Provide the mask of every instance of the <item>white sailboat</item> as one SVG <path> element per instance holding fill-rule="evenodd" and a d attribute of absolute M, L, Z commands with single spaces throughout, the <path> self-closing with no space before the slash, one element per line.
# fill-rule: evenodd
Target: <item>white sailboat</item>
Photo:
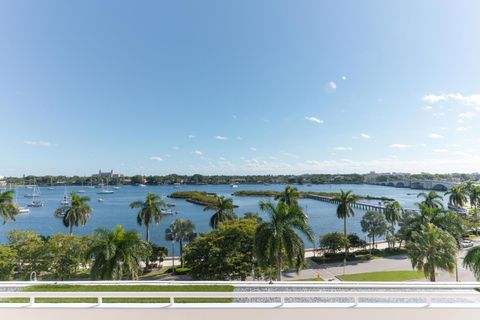
<path fill-rule="evenodd" d="M 40 197 L 40 191 L 36 184 L 35 180 L 34 179 L 34 183 L 32 187 L 32 192 L 30 193 L 25 194 L 24 197 L 29 198 L 33 198 Z"/>
<path fill-rule="evenodd" d="M 68 206 L 70 202 L 69 203 L 69 199 L 66 184 L 64 187 L 64 193 L 63 197 L 61 201 L 61 205 L 64 206 Z"/>
<path fill-rule="evenodd" d="M 108 188 L 108 181 L 107 179 L 107 183 L 103 185 L 102 183 L 102 189 L 98 192 L 96 193 L 99 194 L 113 194 L 114 192 L 114 191 Z"/>
<path fill-rule="evenodd" d="M 17 188 L 18 189 L 16 185 L 14 186 L 15 192 L 15 202 L 18 206 L 19 212 L 19 214 L 26 214 L 30 212 L 30 209 L 23 207 L 18 205 L 18 192 Z"/>
<path fill-rule="evenodd" d="M 82 188 L 76 192 L 79 193 L 84 193 L 87 191 L 84 190 L 84 186 L 82 181 Z"/>
<path fill-rule="evenodd" d="M 48 190 L 54 190 L 55 189 L 53 185 L 53 181 L 51 178 L 50 185 L 48 188 Z"/>
<path fill-rule="evenodd" d="M 40 196 L 40 193 L 36 185 L 34 184 L 33 188 L 33 192 L 29 195 L 25 195 L 25 197 L 30 197 L 32 198 L 32 202 L 28 203 L 27 206 L 28 207 L 38 208 L 43 206 L 43 204 L 40 200 L 36 200 L 36 198 Z"/>

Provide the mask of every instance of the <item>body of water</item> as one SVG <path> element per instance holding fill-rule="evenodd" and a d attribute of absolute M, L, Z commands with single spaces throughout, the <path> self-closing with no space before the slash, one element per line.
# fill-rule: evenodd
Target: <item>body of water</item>
<path fill-rule="evenodd" d="M 234 189 L 227 185 L 151 186 L 144 187 L 130 186 L 123 186 L 113 194 L 97 194 L 100 189 L 86 189 L 84 195 L 90 197 L 90 205 L 93 209 L 90 218 L 85 226 L 74 228 L 74 234 L 91 235 L 94 229 L 100 227 L 113 228 L 117 225 L 121 225 L 126 229 L 133 229 L 145 236 L 145 228 L 136 224 L 137 209 L 133 210 L 128 207 L 131 202 L 137 200 L 143 200 L 148 193 L 155 193 L 163 196 L 165 200 L 176 203 L 176 207 L 171 209 L 180 213 L 170 216 L 165 216 L 159 225 L 150 226 L 151 241 L 170 248 L 172 243 L 165 241 L 165 230 L 174 219 L 189 219 L 195 224 L 197 232 L 203 232 L 210 231 L 209 219 L 213 212 L 204 212 L 202 206 L 192 204 L 181 199 L 167 199 L 166 196 L 173 192 L 193 190 L 211 192 L 233 198 L 235 204 L 239 206 L 235 211 L 239 217 L 250 211 L 259 212 L 261 216 L 265 217 L 259 210 L 259 201 L 272 198 L 248 197 L 235 197 L 231 195 L 236 190 L 269 190 L 282 191 L 286 185 L 277 185 L 240 185 L 238 189 Z M 30 213 L 19 215 L 16 220 L 0 226 L 0 242 L 5 243 L 7 232 L 12 229 L 25 230 L 32 230 L 46 236 L 61 232 L 67 233 L 68 229 L 63 226 L 61 219 L 54 217 L 54 212 L 59 206 L 64 194 L 64 187 L 57 187 L 53 190 L 40 188 L 41 195 L 40 200 L 45 204 L 41 208 L 30 208 Z M 316 191 L 335 192 L 342 190 L 353 190 L 355 194 L 377 196 L 386 196 L 398 200 L 404 208 L 414 208 L 418 200 L 416 196 L 420 191 L 409 189 L 369 185 L 349 185 L 328 184 L 311 186 L 303 185 L 295 186 L 301 191 Z M 336 218 L 336 205 L 309 199 L 303 199 L 299 202 L 307 212 L 309 217 L 309 223 L 314 230 L 317 246 L 319 235 L 324 233 L 338 231 L 343 233 L 343 221 Z M 365 239 L 365 235 L 361 232 L 360 221 L 365 211 L 356 209 L 355 217 L 347 219 L 348 233 L 356 233 Z M 18 188 L 18 203 L 23 207 L 32 200 L 24 197 L 26 193 L 31 193 L 32 189 Z M 82 188 L 76 186 L 68 186 L 67 192 L 76 191 Z M 103 198 L 104 202 L 98 202 L 98 198 Z M 306 243 L 306 247 L 312 247 L 312 244 Z M 375 204 L 379 201 L 369 201 Z"/>

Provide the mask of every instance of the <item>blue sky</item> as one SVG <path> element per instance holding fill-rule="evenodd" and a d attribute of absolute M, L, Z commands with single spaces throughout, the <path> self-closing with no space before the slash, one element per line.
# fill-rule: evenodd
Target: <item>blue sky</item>
<path fill-rule="evenodd" d="M 133 174 L 200 173 L 204 174 L 341 173 L 377 171 L 479 172 L 480 62 L 480 44 L 478 40 L 480 3 L 476 1 L 188 1 L 32 1 L 5 0 L 0 2 L 0 161 L 0 175 L 45 174 L 90 174 L 101 169 Z"/>

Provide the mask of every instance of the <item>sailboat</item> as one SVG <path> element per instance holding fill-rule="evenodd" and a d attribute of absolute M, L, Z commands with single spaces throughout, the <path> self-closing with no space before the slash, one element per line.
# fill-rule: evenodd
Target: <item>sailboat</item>
<path fill-rule="evenodd" d="M 37 199 L 35 198 L 40 196 L 40 193 L 35 183 L 34 182 L 33 191 L 31 194 L 25 195 L 25 197 L 30 197 L 32 198 L 32 202 L 27 204 L 27 207 L 32 207 L 36 208 L 44 206 L 43 205 L 42 201 L 36 200 Z"/>
<path fill-rule="evenodd" d="M 24 195 L 24 197 L 29 198 L 41 197 L 40 196 L 40 192 L 36 184 L 35 180 L 34 179 L 34 183 L 32 187 L 33 188 L 31 193 L 28 193 Z"/>
<path fill-rule="evenodd" d="M 48 190 L 54 190 L 55 189 L 53 185 L 53 181 L 51 177 L 50 186 L 49 185 Z"/>
<path fill-rule="evenodd" d="M 20 206 L 18 206 L 18 211 L 19 209 L 19 214 L 26 214 L 30 212 L 30 209 Z M 14 186 L 15 192 L 15 203 L 18 205 L 18 192 L 17 188 L 18 189 L 16 185 Z"/>
<path fill-rule="evenodd" d="M 108 186 L 108 179 L 106 184 L 102 184 L 102 189 L 98 192 L 96 193 L 99 194 L 113 194 L 114 192 L 114 191 L 109 189 Z"/>
<path fill-rule="evenodd" d="M 69 201 L 66 185 L 64 187 L 64 193 L 63 197 L 61 201 L 61 205 L 63 206 L 67 206 L 69 205 Z"/>
<path fill-rule="evenodd" d="M 78 193 L 85 193 L 85 191 L 83 185 L 83 181 L 82 184 L 82 188 L 81 189 L 76 192 Z"/>

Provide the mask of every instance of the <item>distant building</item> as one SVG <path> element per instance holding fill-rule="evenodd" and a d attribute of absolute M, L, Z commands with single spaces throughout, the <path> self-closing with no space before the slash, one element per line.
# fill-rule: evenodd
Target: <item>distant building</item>
<path fill-rule="evenodd" d="M 116 173 L 112 170 L 108 172 L 102 172 L 102 170 L 99 170 L 98 174 L 93 174 L 92 177 L 103 178 L 114 178 L 123 177 L 123 174 Z"/>

